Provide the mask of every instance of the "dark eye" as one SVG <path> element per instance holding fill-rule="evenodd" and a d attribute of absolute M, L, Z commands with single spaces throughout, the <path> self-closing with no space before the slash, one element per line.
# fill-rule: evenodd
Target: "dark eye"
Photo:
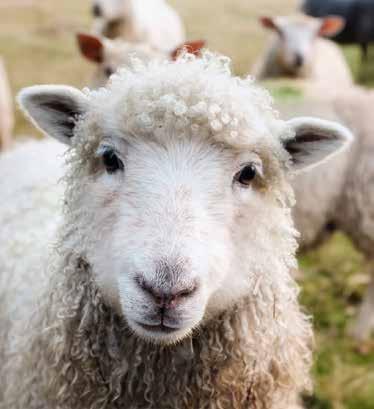
<path fill-rule="evenodd" d="M 108 68 L 105 68 L 104 72 L 106 77 L 110 78 L 109 77 L 114 73 L 114 70 L 110 67 L 106 67 Z"/>
<path fill-rule="evenodd" d="M 249 186 L 256 176 L 257 174 L 256 166 L 253 164 L 247 164 L 241 171 L 237 173 L 234 180 L 244 186 Z"/>
<path fill-rule="evenodd" d="M 118 157 L 113 150 L 109 149 L 103 153 L 102 160 L 107 172 L 110 174 L 112 174 L 120 170 L 123 171 L 124 167 L 123 163 Z"/>

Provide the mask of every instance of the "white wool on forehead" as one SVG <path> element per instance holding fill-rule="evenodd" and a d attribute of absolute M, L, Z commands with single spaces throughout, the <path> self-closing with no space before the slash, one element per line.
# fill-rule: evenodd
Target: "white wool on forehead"
<path fill-rule="evenodd" d="M 96 91 L 87 91 L 92 103 L 92 115 L 108 128 L 114 127 L 120 131 L 138 135 L 151 135 L 163 137 L 166 129 L 181 136 L 195 134 L 201 137 L 211 137 L 215 140 L 239 147 L 254 143 L 257 139 L 268 138 L 279 139 L 285 131 L 285 123 L 279 120 L 277 112 L 272 108 L 272 100 L 269 93 L 255 84 L 251 78 L 242 79 L 232 75 L 228 58 L 205 51 L 201 59 L 188 54 L 182 55 L 176 62 L 164 61 L 153 61 L 146 64 L 134 59 L 131 67 L 122 69 L 112 77 L 107 87 Z"/>

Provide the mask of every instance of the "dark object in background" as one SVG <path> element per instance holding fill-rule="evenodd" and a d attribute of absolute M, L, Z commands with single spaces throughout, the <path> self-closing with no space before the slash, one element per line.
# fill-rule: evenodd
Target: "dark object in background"
<path fill-rule="evenodd" d="M 343 44 L 359 44 L 362 51 L 362 59 L 366 62 L 368 53 L 368 47 L 369 43 L 374 42 L 374 0 L 304 0 L 302 6 L 302 10 L 307 14 L 314 17 L 324 17 L 328 15 L 335 15 L 343 17 L 346 21 L 346 25 L 343 31 L 333 38 L 334 41 Z"/>

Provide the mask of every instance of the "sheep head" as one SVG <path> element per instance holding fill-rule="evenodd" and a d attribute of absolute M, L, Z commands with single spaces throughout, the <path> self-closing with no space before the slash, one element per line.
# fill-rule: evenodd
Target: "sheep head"
<path fill-rule="evenodd" d="M 301 118 L 285 122 L 278 119 L 272 108 L 270 96 L 248 79 L 244 80 L 231 76 L 228 59 L 205 52 L 201 60 L 186 54 L 174 62 L 163 62 L 144 65 L 140 63 L 113 76 L 106 88 L 95 91 L 80 91 L 66 86 L 33 86 L 22 91 L 19 98 L 20 104 L 36 126 L 46 133 L 71 146 L 71 170 L 68 179 L 65 250 L 81 254 L 91 266 L 94 278 L 107 303 L 125 318 L 130 328 L 141 337 L 160 343 L 173 343 L 187 336 L 202 323 L 249 295 L 271 304 L 271 311 L 276 308 L 271 297 L 284 298 L 280 305 L 290 302 L 289 268 L 294 263 L 295 235 L 289 209 L 292 195 L 288 181 L 289 174 L 314 165 L 342 149 L 351 139 L 350 133 L 339 124 L 307 118 Z"/>
<path fill-rule="evenodd" d="M 79 49 L 83 57 L 89 61 L 94 63 L 99 67 L 95 76 L 95 86 L 104 86 L 112 74 L 122 67 L 130 66 L 132 59 L 137 58 L 145 62 L 156 60 L 164 60 L 171 59 L 175 60 L 181 53 L 186 52 L 199 56 L 202 50 L 205 46 L 205 41 L 201 40 L 186 42 L 178 47 L 170 53 L 163 52 L 156 49 L 147 43 L 127 42 L 120 39 L 112 40 L 90 34 L 80 33 L 76 35 Z"/>
<path fill-rule="evenodd" d="M 279 47 L 277 51 L 279 62 L 282 66 L 290 75 L 299 76 L 303 76 L 307 74 L 314 57 L 314 47 L 315 39 L 319 36 L 332 37 L 338 34 L 344 28 L 345 24 L 344 18 L 335 16 L 331 16 L 323 18 L 317 18 L 301 15 L 281 17 L 261 17 L 260 22 L 264 28 L 274 31 L 279 37 Z"/>

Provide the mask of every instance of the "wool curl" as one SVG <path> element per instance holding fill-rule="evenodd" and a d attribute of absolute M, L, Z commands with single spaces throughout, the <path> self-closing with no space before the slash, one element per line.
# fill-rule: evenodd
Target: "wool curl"
<path fill-rule="evenodd" d="M 272 107 L 272 98 L 268 92 L 255 84 L 252 77 L 242 78 L 232 76 L 229 58 L 206 51 L 199 58 L 187 53 L 182 54 L 176 62 L 155 60 L 147 63 L 133 57 L 131 66 L 119 70 L 110 80 L 107 86 L 98 90 L 86 90 L 91 108 L 89 115 L 103 123 L 110 129 L 112 124 L 102 114 L 103 106 L 110 107 L 114 116 L 121 119 L 114 123 L 122 123 L 122 132 L 139 136 L 152 136 L 161 139 L 165 137 L 165 130 L 173 129 L 180 138 L 196 134 L 201 138 L 209 137 L 216 141 L 240 148 L 254 142 L 254 138 L 262 139 L 267 138 L 276 139 L 292 137 L 285 123 L 278 118 L 278 113 Z"/>
<path fill-rule="evenodd" d="M 125 132 L 144 132 L 144 122 L 130 121 L 141 113 L 147 99 L 139 97 L 139 90 L 145 89 L 155 103 L 151 111 L 156 130 L 159 119 L 170 130 L 178 128 L 177 121 L 167 121 L 169 113 L 175 120 L 175 108 L 180 106 L 174 101 L 160 111 L 158 103 L 166 95 L 174 95 L 187 80 L 194 91 L 183 99 L 193 101 L 185 109 L 205 101 L 208 108 L 197 120 L 202 129 L 210 129 L 203 137 L 224 141 L 238 147 L 257 137 L 278 139 L 284 133 L 284 124 L 276 118 L 267 94 L 254 86 L 250 80 L 232 79 L 227 60 L 206 53 L 201 61 L 186 55 L 178 62 L 136 67 L 115 76 L 108 88 L 86 94 L 94 108 L 79 122 L 76 133 L 84 136 L 73 141 L 68 160 L 70 169 L 66 177 L 65 220 L 49 268 L 50 280 L 35 312 L 27 320 L 28 326 L 17 326 L 12 332 L 12 350 L 7 352 L 2 374 L 8 374 L 1 409 L 42 409 L 46 408 L 69 409 L 189 409 L 193 408 L 284 409 L 297 402 L 297 395 L 301 390 L 310 388 L 311 343 L 312 337 L 309 318 L 302 313 L 298 304 L 298 289 L 288 271 L 295 263 L 296 242 L 288 202 L 291 195 L 284 180 L 277 188 L 277 230 L 270 232 L 280 246 L 278 259 L 266 265 L 259 263 L 252 276 L 250 293 L 225 312 L 204 320 L 199 329 L 176 345 L 166 346 L 156 345 L 138 338 L 129 328 L 124 317 L 120 315 L 107 303 L 95 281 L 86 253 L 90 240 L 90 227 L 96 217 L 80 205 L 84 199 L 85 186 L 90 183 L 91 172 L 89 158 L 94 156 L 100 136 L 93 128 L 91 119 L 96 116 L 100 123 L 99 108 L 120 101 L 128 108 L 121 111 Z M 219 117 L 223 125 L 223 113 L 238 121 L 240 131 L 232 140 L 231 121 L 220 129 L 212 128 L 212 105 L 215 121 Z M 259 247 L 267 254 L 272 252 L 263 237 L 258 237 Z M 142 135 L 148 137 L 153 133 L 149 130 Z M 163 113 L 159 118 L 154 112 Z"/>
<path fill-rule="evenodd" d="M 208 322 L 189 338 L 173 346 L 160 346 L 141 340 L 129 330 L 124 319 L 115 313 L 105 302 L 94 280 L 88 264 L 81 259 L 73 256 L 66 258 L 54 278 L 53 290 L 35 320 L 31 322 L 18 350 L 24 353 L 11 361 L 12 369 L 18 372 L 15 383 L 9 383 L 4 408 L 26 408 L 35 409 L 47 406 L 64 409 L 79 408 L 83 409 L 116 408 L 142 409 L 149 408 L 261 408 L 282 408 L 292 404 L 298 391 L 309 387 L 308 372 L 311 360 L 310 348 L 311 334 L 309 322 L 300 312 L 295 304 L 292 311 L 289 304 L 286 311 L 268 303 L 269 288 L 262 283 L 249 297 L 242 300 L 231 310 L 225 312 Z M 291 321 L 293 326 L 291 332 L 284 324 Z"/>

